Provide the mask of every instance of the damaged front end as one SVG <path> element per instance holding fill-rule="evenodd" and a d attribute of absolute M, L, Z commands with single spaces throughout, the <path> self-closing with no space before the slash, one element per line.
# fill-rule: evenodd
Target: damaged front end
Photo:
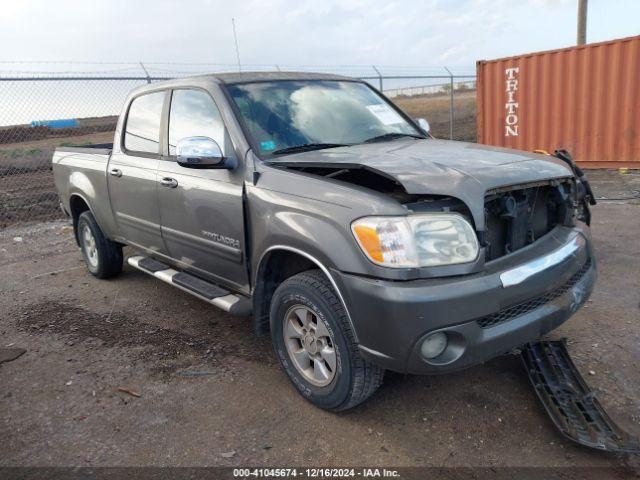
<path fill-rule="evenodd" d="M 386 195 L 402 204 L 418 199 L 419 195 L 412 195 L 408 194 L 402 184 L 393 177 L 375 169 L 362 165 L 351 165 L 345 164 L 335 165 L 331 164 L 325 165 L 317 165 L 304 163 L 274 162 L 269 164 L 274 167 L 285 168 L 289 170 L 322 177 L 346 183 L 352 185 L 372 190 Z"/>
<path fill-rule="evenodd" d="M 478 215 L 471 212 L 478 207 L 473 204 L 469 205 L 455 196 L 455 191 L 452 196 L 408 193 L 402 183 L 395 177 L 377 169 L 358 164 L 320 164 L 273 162 L 273 166 L 321 177 L 378 192 L 396 201 L 413 213 L 440 212 L 461 214 L 475 227 L 481 247 L 485 250 L 484 261 L 491 261 L 514 252 L 533 243 L 559 226 L 573 227 L 578 222 L 590 223 L 589 204 L 593 199 L 583 174 L 581 179 L 577 176 L 554 179 L 490 189 L 485 193 L 483 213 L 478 223 Z"/>
<path fill-rule="evenodd" d="M 486 248 L 486 260 L 489 261 L 513 252 L 534 242 L 557 226 L 573 227 L 578 221 L 590 225 L 591 217 L 589 205 L 595 205 L 596 201 L 585 174 L 573 161 L 569 153 L 564 150 L 557 150 L 554 155 L 567 163 L 574 173 L 574 179 L 561 179 L 525 185 L 505 187 L 487 192 L 485 199 L 485 231 L 479 232 L 481 244 Z"/>
<path fill-rule="evenodd" d="M 589 208 L 589 205 L 596 205 L 597 202 L 590 185 L 583 170 L 575 163 L 570 153 L 566 150 L 561 149 L 555 151 L 553 156 L 565 162 L 571 169 L 574 174 L 575 182 L 575 200 L 578 218 L 583 221 L 588 225 L 590 225 L 591 216 Z"/>
<path fill-rule="evenodd" d="M 485 198 L 485 230 L 479 233 L 481 242 L 485 247 L 487 261 L 493 260 L 518 250 L 534 242 L 560 225 L 570 227 L 574 226 L 576 221 L 576 211 L 573 199 L 573 183 L 567 180 L 563 181 L 553 180 L 534 184 L 506 187 L 488 192 Z"/>

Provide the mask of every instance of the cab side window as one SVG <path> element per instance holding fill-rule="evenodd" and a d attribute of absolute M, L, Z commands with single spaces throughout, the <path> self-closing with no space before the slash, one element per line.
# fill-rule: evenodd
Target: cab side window
<path fill-rule="evenodd" d="M 169 155 L 175 155 L 178 141 L 187 137 L 202 136 L 210 138 L 216 141 L 225 154 L 225 127 L 219 111 L 212 98 L 205 92 L 201 90 L 174 90 L 172 95 L 169 118 Z"/>
<path fill-rule="evenodd" d="M 140 96 L 134 99 L 130 106 L 125 128 L 124 139 L 124 149 L 134 152 L 157 154 L 161 152 L 159 151 L 160 141 L 160 128 L 163 104 L 165 96 L 165 92 L 161 91 Z"/>

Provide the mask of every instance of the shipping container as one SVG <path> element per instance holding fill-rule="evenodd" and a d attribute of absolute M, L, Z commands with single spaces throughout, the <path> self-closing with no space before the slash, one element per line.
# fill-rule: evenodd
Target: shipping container
<path fill-rule="evenodd" d="M 640 168 L 640 36 L 494 60 L 477 62 L 477 126 L 479 143 L 531 151 L 538 149 L 552 152 L 560 147 L 569 150 L 580 165 L 589 168 Z"/>

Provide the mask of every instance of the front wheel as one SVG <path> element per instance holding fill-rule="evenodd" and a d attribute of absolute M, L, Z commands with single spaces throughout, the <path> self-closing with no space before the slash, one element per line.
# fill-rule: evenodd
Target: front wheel
<path fill-rule="evenodd" d="M 99 278 L 104 279 L 110 278 L 117 275 L 121 272 L 123 264 L 123 257 L 122 246 L 108 239 L 101 230 L 90 211 L 85 211 L 78 218 L 76 229 L 76 233 L 87 269 L 91 274 Z"/>
<path fill-rule="evenodd" d="M 325 275 L 320 270 L 310 270 L 296 275 L 284 281 L 277 289 L 272 299 L 270 314 L 270 322 L 273 345 L 281 365 L 296 389 L 306 398 L 320 408 L 335 411 L 345 410 L 354 407 L 372 395 L 382 383 L 384 370 L 362 358 L 358 350 L 350 323 L 342 304 Z"/>

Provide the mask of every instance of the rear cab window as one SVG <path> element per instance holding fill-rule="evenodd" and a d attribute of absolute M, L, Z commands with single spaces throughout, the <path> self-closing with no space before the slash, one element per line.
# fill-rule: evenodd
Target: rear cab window
<path fill-rule="evenodd" d="M 123 145 L 126 151 L 133 153 L 156 154 L 160 154 L 160 136 L 162 112 L 165 95 L 165 90 L 137 96 L 131 103 L 125 125 L 124 140 Z"/>

